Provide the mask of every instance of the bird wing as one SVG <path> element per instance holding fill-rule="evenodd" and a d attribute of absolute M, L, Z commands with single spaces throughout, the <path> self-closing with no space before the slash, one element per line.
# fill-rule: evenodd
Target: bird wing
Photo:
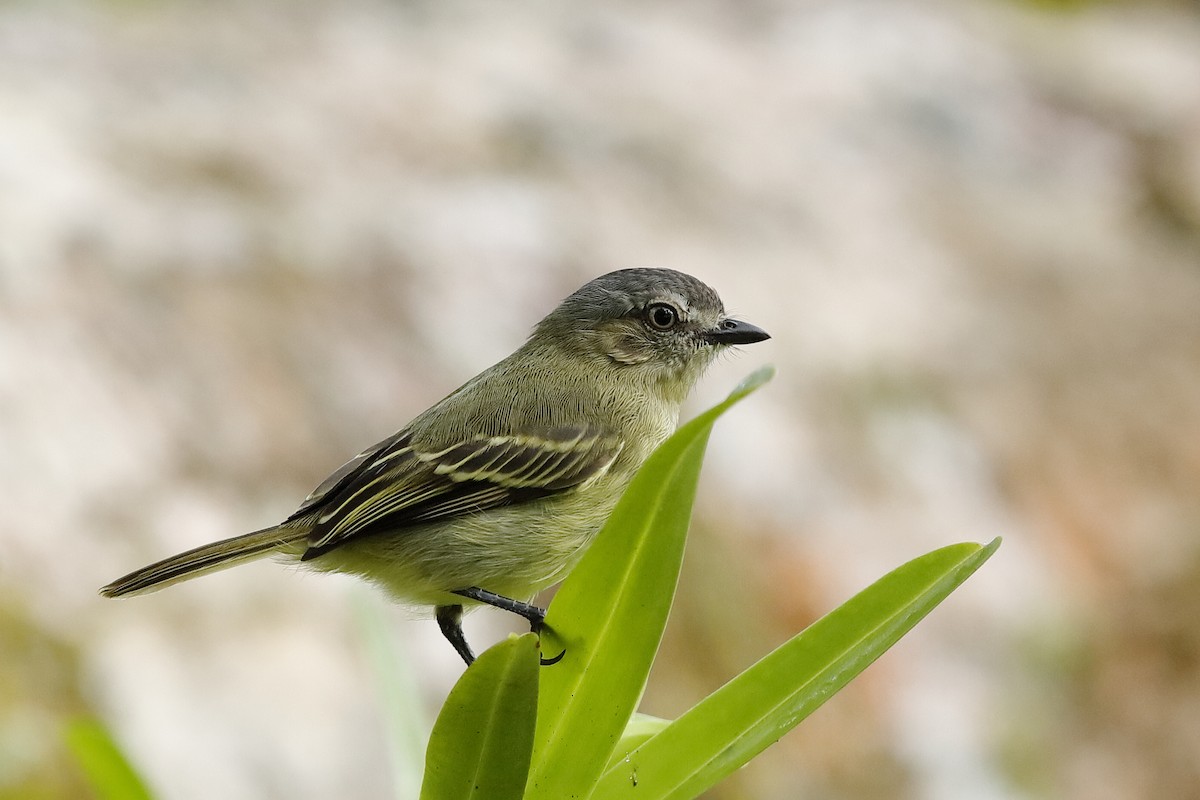
<path fill-rule="evenodd" d="M 292 518 L 305 517 L 315 520 L 303 560 L 311 559 L 353 538 L 375 531 L 396 529 L 506 506 L 573 490 L 606 472 L 623 447 L 619 438 L 592 426 L 580 425 L 528 431 L 512 435 L 472 438 L 438 450 L 424 450 L 413 445 L 411 434 L 404 431 L 368 449 L 337 470 L 310 495 Z"/>
<path fill-rule="evenodd" d="M 387 450 L 405 448 L 411 435 L 409 431 L 403 430 L 379 442 L 356 455 L 332 473 L 306 497 L 300 506 L 287 521 L 301 517 L 322 504 L 355 478 L 358 473 L 368 468 L 377 456 L 384 455 Z"/>

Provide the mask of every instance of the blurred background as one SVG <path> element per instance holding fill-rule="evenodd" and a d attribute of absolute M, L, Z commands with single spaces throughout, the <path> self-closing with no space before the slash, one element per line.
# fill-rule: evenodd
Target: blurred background
<path fill-rule="evenodd" d="M 1029 3 L 982 0 L 519 3 L 354 0 L 343 2 L 4 2 L 0 12 L 0 798 L 75 798 L 86 791 L 60 740 L 64 723 L 82 714 L 104 719 L 162 799 L 415 797 L 423 735 L 462 667 L 431 621 L 393 606 L 359 583 L 259 562 L 141 599 L 102 601 L 96 588 L 131 569 L 182 549 L 279 521 L 332 469 L 519 345 L 535 321 L 586 280 L 617 267 L 665 264 L 709 281 L 731 309 L 775 336 L 714 368 L 694 396 L 690 416 L 764 361 L 778 365 L 778 379 L 719 423 L 710 448 L 676 608 L 643 710 L 672 717 L 891 568 L 938 545 L 1006 537 L 998 555 L 899 645 L 795 731 L 709 796 L 731 798 L 1200 798 L 1200 7 L 1191 2 Z M 467 626 L 478 646 L 519 628 L 502 613 L 479 612 Z M 400 732 L 385 721 L 396 706 L 411 724 Z"/>

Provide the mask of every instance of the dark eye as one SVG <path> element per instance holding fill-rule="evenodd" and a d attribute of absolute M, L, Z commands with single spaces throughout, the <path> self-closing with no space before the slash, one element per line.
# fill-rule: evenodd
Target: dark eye
<path fill-rule="evenodd" d="M 647 320 L 651 326 L 659 330 L 668 330 L 674 327 L 679 321 L 679 316 L 677 311 L 673 306 L 663 303 L 657 303 L 648 307 L 646 316 Z"/>

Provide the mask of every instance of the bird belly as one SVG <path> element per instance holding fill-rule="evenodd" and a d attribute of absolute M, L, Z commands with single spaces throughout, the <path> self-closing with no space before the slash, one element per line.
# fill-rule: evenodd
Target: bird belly
<path fill-rule="evenodd" d="M 378 585 L 403 604 L 438 605 L 464 603 L 463 598 L 452 594 L 453 590 L 477 587 L 517 600 L 528 600 L 541 590 L 561 580 L 580 559 L 614 507 L 624 483 L 607 477 L 573 493 L 460 516 L 454 519 L 375 532 L 350 541 L 304 564 L 320 570 L 356 574 Z"/>

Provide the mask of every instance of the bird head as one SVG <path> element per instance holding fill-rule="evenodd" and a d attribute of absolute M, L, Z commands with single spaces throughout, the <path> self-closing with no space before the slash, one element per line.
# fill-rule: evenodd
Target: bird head
<path fill-rule="evenodd" d="M 565 299 L 556 309 L 538 324 L 530 341 L 551 341 L 597 363 L 598 370 L 609 364 L 630 376 L 675 386 L 685 395 L 721 351 L 731 346 L 754 343 L 771 337 L 759 327 L 727 316 L 721 299 L 710 286 L 685 273 L 663 268 L 635 268 L 612 272 L 594 279 Z"/>

